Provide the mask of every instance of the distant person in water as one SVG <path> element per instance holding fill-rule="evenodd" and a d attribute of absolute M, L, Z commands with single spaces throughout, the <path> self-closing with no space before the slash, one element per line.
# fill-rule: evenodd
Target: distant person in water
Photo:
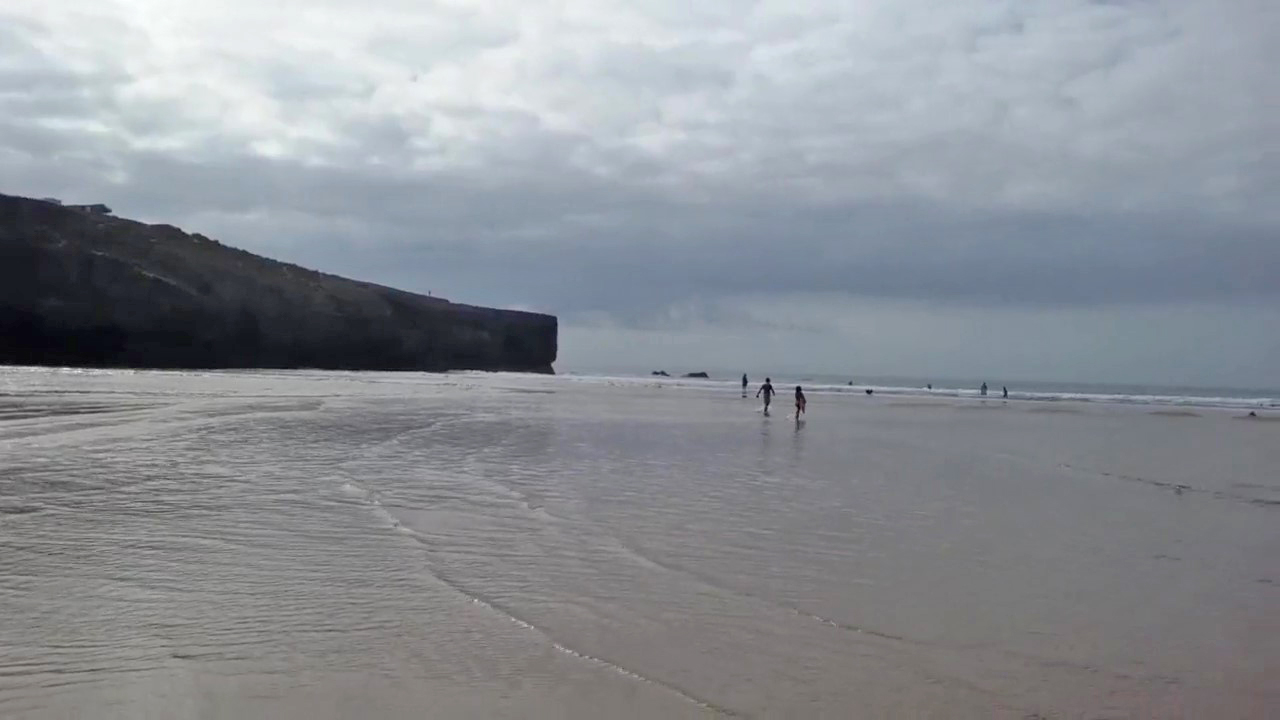
<path fill-rule="evenodd" d="M 745 398 L 747 392 L 749 383 L 748 376 L 744 373 L 742 377 L 741 386 L 742 384 L 742 394 Z"/>
<path fill-rule="evenodd" d="M 806 399 L 801 386 L 797 386 L 795 390 L 795 398 L 796 420 L 798 421 L 801 415 L 805 412 L 806 406 Z"/>
<path fill-rule="evenodd" d="M 980 388 L 980 396 L 986 396 L 988 392 L 988 388 L 987 383 L 983 382 Z"/>
<path fill-rule="evenodd" d="M 759 398 L 763 395 L 764 409 L 764 413 L 767 415 L 775 391 L 771 383 L 771 378 L 767 377 L 765 382 L 758 391 L 756 397 Z"/>
<path fill-rule="evenodd" d="M 1008 397 L 1008 392 L 1007 387 L 1002 386 L 1002 397 L 1005 399 L 1009 398 Z"/>

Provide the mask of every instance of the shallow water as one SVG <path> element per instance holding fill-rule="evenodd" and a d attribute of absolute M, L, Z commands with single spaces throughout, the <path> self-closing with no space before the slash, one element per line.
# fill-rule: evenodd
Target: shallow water
<path fill-rule="evenodd" d="M 1140 407 L 935 400 L 811 395 L 807 420 L 761 416 L 753 400 L 715 389 L 513 376 L 308 373 L 166 373 L 0 369 L 0 717 L 31 718 L 808 717 L 909 717 L 1262 718 L 1280 702 L 1280 426 L 1237 418 L 1231 410 L 1161 415 Z"/>

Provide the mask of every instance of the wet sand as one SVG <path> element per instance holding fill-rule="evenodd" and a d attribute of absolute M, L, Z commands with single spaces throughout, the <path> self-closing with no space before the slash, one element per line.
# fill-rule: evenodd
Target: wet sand
<path fill-rule="evenodd" d="M 810 393 L 807 419 L 798 425 L 780 407 L 768 419 L 737 392 L 522 377 L 299 373 L 78 373 L 0 370 L 0 718 L 582 718 L 763 717 L 900 718 L 1266 718 L 1280 700 L 1280 424 L 1236 422 L 1238 412 L 1206 410 L 1175 418 L 1143 407 L 962 400 L 920 403 Z"/>

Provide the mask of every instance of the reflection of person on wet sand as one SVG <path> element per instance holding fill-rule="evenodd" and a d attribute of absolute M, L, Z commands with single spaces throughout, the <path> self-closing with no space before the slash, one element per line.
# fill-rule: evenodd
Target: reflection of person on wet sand
<path fill-rule="evenodd" d="M 764 414 L 768 414 L 772 398 L 775 393 L 775 391 L 771 383 L 771 378 L 767 377 L 765 382 L 758 391 L 756 397 L 759 398 L 763 395 L 764 405 Z"/>
<path fill-rule="evenodd" d="M 795 417 L 798 422 L 801 415 L 805 412 L 806 406 L 806 399 L 803 393 L 801 386 L 797 386 L 795 390 L 795 406 L 796 412 Z"/>

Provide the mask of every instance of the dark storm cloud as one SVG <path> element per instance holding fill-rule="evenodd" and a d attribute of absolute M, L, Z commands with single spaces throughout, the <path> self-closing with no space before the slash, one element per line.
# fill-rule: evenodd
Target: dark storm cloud
<path fill-rule="evenodd" d="M 983 303 L 1096 304 L 1124 301 L 1223 299 L 1276 294 L 1280 252 L 1274 229 L 1190 215 L 1076 215 L 1057 213 L 954 213 L 900 202 L 837 208 L 808 207 L 782 198 L 750 204 L 698 204 L 597 179 L 548 162 L 548 180 L 540 184 L 463 173 L 423 176 L 366 168 L 308 168 L 252 156 L 183 163 L 159 154 L 135 154 L 103 171 L 123 173 L 127 181 L 86 186 L 80 199 L 98 199 L 153 219 L 209 214 L 258 215 L 262 230 L 237 239 L 269 254 L 274 242 L 271 216 L 311 218 L 317 226 L 337 225 L 342 232 L 316 232 L 312 242 L 288 250 L 291 259 L 328 270 L 366 275 L 408 287 L 532 304 L 566 313 L 601 310 L 636 321 L 663 303 L 750 293 L 837 292 L 902 299 L 927 298 Z M 55 133 L 38 139 L 45 148 L 60 146 Z M 572 148 L 548 138 L 544 147 Z M 576 218 L 586 207 L 595 214 Z"/>

